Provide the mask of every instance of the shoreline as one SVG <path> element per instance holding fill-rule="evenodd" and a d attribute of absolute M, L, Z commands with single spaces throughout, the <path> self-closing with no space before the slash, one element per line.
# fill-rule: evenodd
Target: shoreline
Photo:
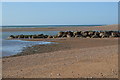
<path fill-rule="evenodd" d="M 49 39 L 19 39 L 17 40 L 30 41 L 40 41 L 51 42 L 55 42 L 51 44 L 50 44 L 34 45 L 30 47 L 26 47 L 22 50 L 23 51 L 19 53 L 14 55 L 2 57 L 4 58 L 8 58 L 12 57 L 23 56 L 35 54 L 47 53 L 56 51 L 65 50 L 74 49 L 79 47 L 79 48 L 83 49 L 83 48 L 98 47 L 112 45 L 116 45 L 118 42 L 117 43 L 118 39 L 119 38 L 55 38 L 51 39 L 47 38 Z M 105 42 L 107 43 L 104 43 Z"/>
<path fill-rule="evenodd" d="M 96 26 L 86 27 L 88 26 L 84 27 L 86 26 L 82 27 L 81 26 L 79 27 L 52 27 L 46 28 L 48 27 L 42 28 L 2 28 L 2 32 L 9 32 L 22 31 L 80 31 L 93 30 L 100 30 L 98 31 L 103 30 L 118 30 L 118 25 L 108 25 L 104 26 Z"/>

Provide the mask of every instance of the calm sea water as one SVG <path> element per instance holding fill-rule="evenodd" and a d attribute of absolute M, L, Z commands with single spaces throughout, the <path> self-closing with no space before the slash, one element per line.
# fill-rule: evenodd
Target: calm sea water
<path fill-rule="evenodd" d="M 25 32 L 24 31 L 20 32 L 2 32 L 2 39 L 1 38 L 0 40 L 2 40 L 2 50 L 1 48 L 0 51 L 2 51 L 2 56 L 8 56 L 13 55 L 19 53 L 23 50 L 24 47 L 28 47 L 33 45 L 44 44 L 51 44 L 51 42 L 36 41 L 29 41 L 15 40 L 6 40 L 8 36 L 13 35 L 18 35 L 23 34 L 28 35 L 32 34 L 30 35 L 37 34 L 46 34 L 53 35 L 58 33 L 58 31 L 37 31 L 27 32 L 29 31 Z"/>

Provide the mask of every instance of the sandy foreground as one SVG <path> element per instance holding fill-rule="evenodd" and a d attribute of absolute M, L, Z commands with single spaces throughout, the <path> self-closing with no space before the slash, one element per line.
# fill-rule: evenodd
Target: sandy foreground
<path fill-rule="evenodd" d="M 52 47 L 48 46 L 43 47 L 48 51 L 46 51 L 39 45 L 40 46 L 36 46 L 37 52 L 33 52 L 37 54 L 26 55 L 13 57 L 5 58 L 3 58 L 3 78 L 46 78 L 93 78 L 118 78 L 118 39 L 116 38 L 112 38 L 106 39 L 108 38 L 100 39 L 88 39 L 72 38 L 69 38 L 65 39 L 60 39 L 52 40 L 52 42 L 57 42 L 61 44 L 56 45 L 52 44 Z M 32 52 L 32 48 L 31 51 L 28 53 Z"/>

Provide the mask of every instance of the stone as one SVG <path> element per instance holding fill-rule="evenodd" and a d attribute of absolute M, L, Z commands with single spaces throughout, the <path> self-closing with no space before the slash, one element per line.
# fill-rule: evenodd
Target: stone
<path fill-rule="evenodd" d="M 48 38 L 53 38 L 53 36 L 48 36 Z"/>
<path fill-rule="evenodd" d="M 95 31 L 88 31 L 88 35 L 94 35 Z"/>
<path fill-rule="evenodd" d="M 10 35 L 8 38 L 8 39 L 12 39 L 16 37 L 14 35 Z"/>
<path fill-rule="evenodd" d="M 83 37 L 80 35 L 75 35 L 75 38 L 79 37 Z"/>
<path fill-rule="evenodd" d="M 92 38 L 89 36 L 85 37 L 88 38 Z"/>
<path fill-rule="evenodd" d="M 37 35 L 33 35 L 32 38 L 37 38 Z"/>
<path fill-rule="evenodd" d="M 80 34 L 84 37 L 85 37 L 89 34 L 86 32 L 87 31 L 83 32 Z"/>
<path fill-rule="evenodd" d="M 60 76 L 62 74 L 58 73 L 57 76 Z"/>
<path fill-rule="evenodd" d="M 68 30 L 67 35 L 68 35 L 72 37 L 73 36 L 73 32 L 69 31 Z"/>
<path fill-rule="evenodd" d="M 54 35 L 53 38 L 58 38 L 58 35 Z"/>
<path fill-rule="evenodd" d="M 24 38 L 29 38 L 29 35 L 24 35 Z"/>
<path fill-rule="evenodd" d="M 98 35 L 94 35 L 90 38 L 99 38 L 99 36 Z"/>
<path fill-rule="evenodd" d="M 116 37 L 116 33 L 112 32 L 111 35 L 111 37 Z"/>
<path fill-rule="evenodd" d="M 71 38 L 71 35 L 67 34 L 67 38 Z"/>
<path fill-rule="evenodd" d="M 102 32 L 101 31 L 99 35 L 100 37 L 104 36 L 104 33 Z"/>
<path fill-rule="evenodd" d="M 73 32 L 74 37 L 76 35 L 81 35 L 81 31 L 77 31 Z"/>
<path fill-rule="evenodd" d="M 18 37 L 20 38 L 24 38 L 24 35 L 23 34 Z"/>
<path fill-rule="evenodd" d="M 36 38 L 45 38 L 44 34 L 35 35 L 38 37 Z"/>
<path fill-rule="evenodd" d="M 65 32 L 62 31 L 58 32 L 58 37 L 62 37 L 64 33 Z"/>
<path fill-rule="evenodd" d="M 44 38 L 48 38 L 48 35 L 44 35 Z"/>
<path fill-rule="evenodd" d="M 66 33 L 65 35 L 64 33 L 62 37 L 67 37 Z"/>

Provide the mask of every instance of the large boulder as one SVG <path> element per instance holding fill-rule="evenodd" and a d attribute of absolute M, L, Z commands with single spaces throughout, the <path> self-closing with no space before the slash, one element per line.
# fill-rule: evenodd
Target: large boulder
<path fill-rule="evenodd" d="M 58 37 L 62 37 L 64 33 L 65 32 L 62 31 L 58 32 Z"/>
<path fill-rule="evenodd" d="M 18 38 L 19 40 L 19 35 L 16 35 L 15 38 L 17 39 Z"/>
<path fill-rule="evenodd" d="M 24 38 L 29 38 L 29 35 L 24 35 Z"/>
<path fill-rule="evenodd" d="M 40 34 L 36 35 L 37 37 L 38 38 L 44 38 L 44 34 Z"/>
<path fill-rule="evenodd" d="M 10 35 L 8 38 L 8 39 L 12 39 L 16 37 L 14 35 Z"/>
<path fill-rule="evenodd" d="M 88 36 L 91 37 L 95 34 L 95 31 L 88 31 Z"/>
<path fill-rule="evenodd" d="M 44 38 L 48 38 L 48 35 L 44 35 Z"/>
<path fill-rule="evenodd" d="M 63 34 L 62 38 L 63 37 L 67 37 L 67 34 Z"/>
<path fill-rule="evenodd" d="M 114 31 L 114 33 L 113 31 L 111 35 L 114 37 L 120 37 L 120 32 L 118 31 Z"/>
<path fill-rule="evenodd" d="M 36 35 L 32 35 L 32 39 L 37 38 L 39 37 Z"/>
<path fill-rule="evenodd" d="M 99 34 L 101 33 L 97 31 L 96 30 L 93 36 L 96 36 L 100 38 Z"/>
<path fill-rule="evenodd" d="M 71 38 L 72 36 L 69 34 L 67 34 L 67 38 Z"/>
<path fill-rule="evenodd" d="M 110 36 L 110 33 L 107 31 L 103 31 L 105 32 L 100 32 L 99 36 L 102 38 L 105 38 Z"/>
<path fill-rule="evenodd" d="M 75 36 L 78 35 L 81 35 L 81 31 L 77 31 L 73 32 L 74 37 Z"/>
<path fill-rule="evenodd" d="M 24 37 L 23 33 L 22 35 L 19 35 L 19 38 L 24 38 Z"/>
<path fill-rule="evenodd" d="M 73 32 L 69 31 L 67 32 L 67 36 L 71 36 L 72 37 L 73 36 Z"/>
<path fill-rule="evenodd" d="M 28 35 L 28 38 L 31 39 L 33 35 Z"/>
<path fill-rule="evenodd" d="M 100 32 L 99 36 L 102 38 L 104 38 L 104 32 Z"/>
<path fill-rule="evenodd" d="M 117 37 L 120 37 L 120 32 L 118 30 L 116 33 Z"/>
<path fill-rule="evenodd" d="M 49 35 L 48 38 L 52 38 L 54 37 Z"/>
<path fill-rule="evenodd" d="M 58 38 L 58 35 L 54 35 L 53 38 Z"/>
<path fill-rule="evenodd" d="M 80 35 L 76 35 L 73 37 L 77 38 L 78 37 L 83 37 Z"/>
<path fill-rule="evenodd" d="M 88 32 L 86 31 L 82 31 L 81 34 L 83 37 L 87 37 L 88 36 Z"/>
<path fill-rule="evenodd" d="M 99 38 L 99 36 L 97 35 L 92 35 L 91 38 Z"/>

